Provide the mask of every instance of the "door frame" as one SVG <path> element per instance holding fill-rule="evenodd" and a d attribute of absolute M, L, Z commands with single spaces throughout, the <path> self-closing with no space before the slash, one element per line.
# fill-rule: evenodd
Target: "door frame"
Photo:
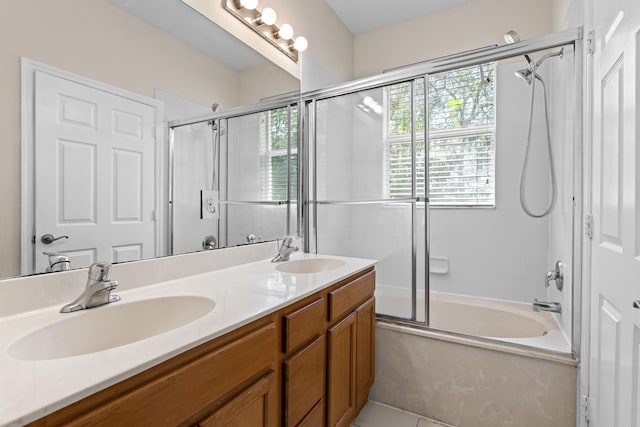
<path fill-rule="evenodd" d="M 167 168 L 165 134 L 163 130 L 163 115 L 164 105 L 162 101 L 95 80 L 67 71 L 53 67 L 37 61 L 22 57 L 21 62 L 21 212 L 20 239 L 20 263 L 21 275 L 34 274 L 35 258 L 33 240 L 35 236 L 35 72 L 38 71 L 139 103 L 146 105 L 154 109 L 155 169 L 154 175 L 155 183 L 154 193 L 155 199 L 154 207 L 155 213 L 155 257 L 165 253 L 166 245 L 166 220 L 163 207 L 167 200 L 167 183 L 162 178 L 166 173 Z"/>

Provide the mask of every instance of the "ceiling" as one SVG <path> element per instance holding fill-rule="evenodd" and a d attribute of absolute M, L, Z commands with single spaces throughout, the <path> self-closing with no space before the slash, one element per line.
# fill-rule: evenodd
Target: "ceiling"
<path fill-rule="evenodd" d="M 350 31 L 355 35 L 381 28 L 414 18 L 469 3 L 471 0 L 357 0 L 325 0 L 345 24 Z"/>
<path fill-rule="evenodd" d="M 220 27 L 181 1 L 177 0 L 153 0 L 153 7 L 149 7 L 149 0 L 111 0 L 112 3 L 126 10 L 139 18 L 160 29 L 170 34 L 177 39 L 197 49 L 206 55 L 237 71 L 242 71 L 268 62 L 264 57 L 238 40 Z"/>

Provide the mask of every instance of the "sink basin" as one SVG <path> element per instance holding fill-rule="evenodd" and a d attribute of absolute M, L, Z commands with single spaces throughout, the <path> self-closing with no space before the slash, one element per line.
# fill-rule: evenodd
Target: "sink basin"
<path fill-rule="evenodd" d="M 24 360 L 47 360 L 87 354 L 125 345 L 161 334 L 187 324 L 214 310 L 215 302 L 209 298 L 194 296 L 170 296 L 143 300 L 126 303 L 118 302 L 99 307 L 68 314 L 60 314 L 64 319 L 31 332 L 15 341 L 8 349 L 9 356 Z"/>
<path fill-rule="evenodd" d="M 310 259 L 305 259 L 289 261 L 278 265 L 276 268 L 279 272 L 295 274 L 316 273 L 330 271 L 341 267 L 345 265 L 345 262 L 341 260 L 326 258 L 314 258 Z"/>

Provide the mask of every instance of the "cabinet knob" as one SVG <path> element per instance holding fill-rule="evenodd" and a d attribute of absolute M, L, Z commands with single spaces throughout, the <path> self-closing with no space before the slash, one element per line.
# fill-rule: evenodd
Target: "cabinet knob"
<path fill-rule="evenodd" d="M 637 309 L 640 309 L 640 300 L 635 300 L 633 303 L 633 307 Z"/>

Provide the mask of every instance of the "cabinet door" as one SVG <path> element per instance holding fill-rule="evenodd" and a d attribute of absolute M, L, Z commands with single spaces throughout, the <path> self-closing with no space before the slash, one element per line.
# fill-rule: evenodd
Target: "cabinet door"
<path fill-rule="evenodd" d="M 296 426 L 305 416 L 322 398 L 324 394 L 325 362 L 325 349 L 324 340 L 321 336 L 288 359 L 284 361 L 284 396 L 285 408 L 284 412 L 285 420 L 284 425 L 288 427 Z"/>
<path fill-rule="evenodd" d="M 356 402 L 358 411 L 365 405 L 368 399 L 369 389 L 373 384 L 375 376 L 375 300 L 373 297 L 356 310 L 357 337 L 356 356 Z"/>
<path fill-rule="evenodd" d="M 275 427 L 277 423 L 275 416 L 275 407 L 269 404 L 275 396 L 276 391 L 275 376 L 271 373 L 252 384 L 214 413 L 200 421 L 197 425 L 201 427 L 265 427 L 270 426 Z"/>
<path fill-rule="evenodd" d="M 356 390 L 355 386 L 356 376 L 356 312 L 354 312 L 334 326 L 328 329 L 328 346 L 327 357 L 328 361 L 327 392 L 327 420 L 329 426 L 346 426 L 356 413 Z"/>
<path fill-rule="evenodd" d="M 324 401 L 320 400 L 305 417 L 296 427 L 324 427 Z"/>

